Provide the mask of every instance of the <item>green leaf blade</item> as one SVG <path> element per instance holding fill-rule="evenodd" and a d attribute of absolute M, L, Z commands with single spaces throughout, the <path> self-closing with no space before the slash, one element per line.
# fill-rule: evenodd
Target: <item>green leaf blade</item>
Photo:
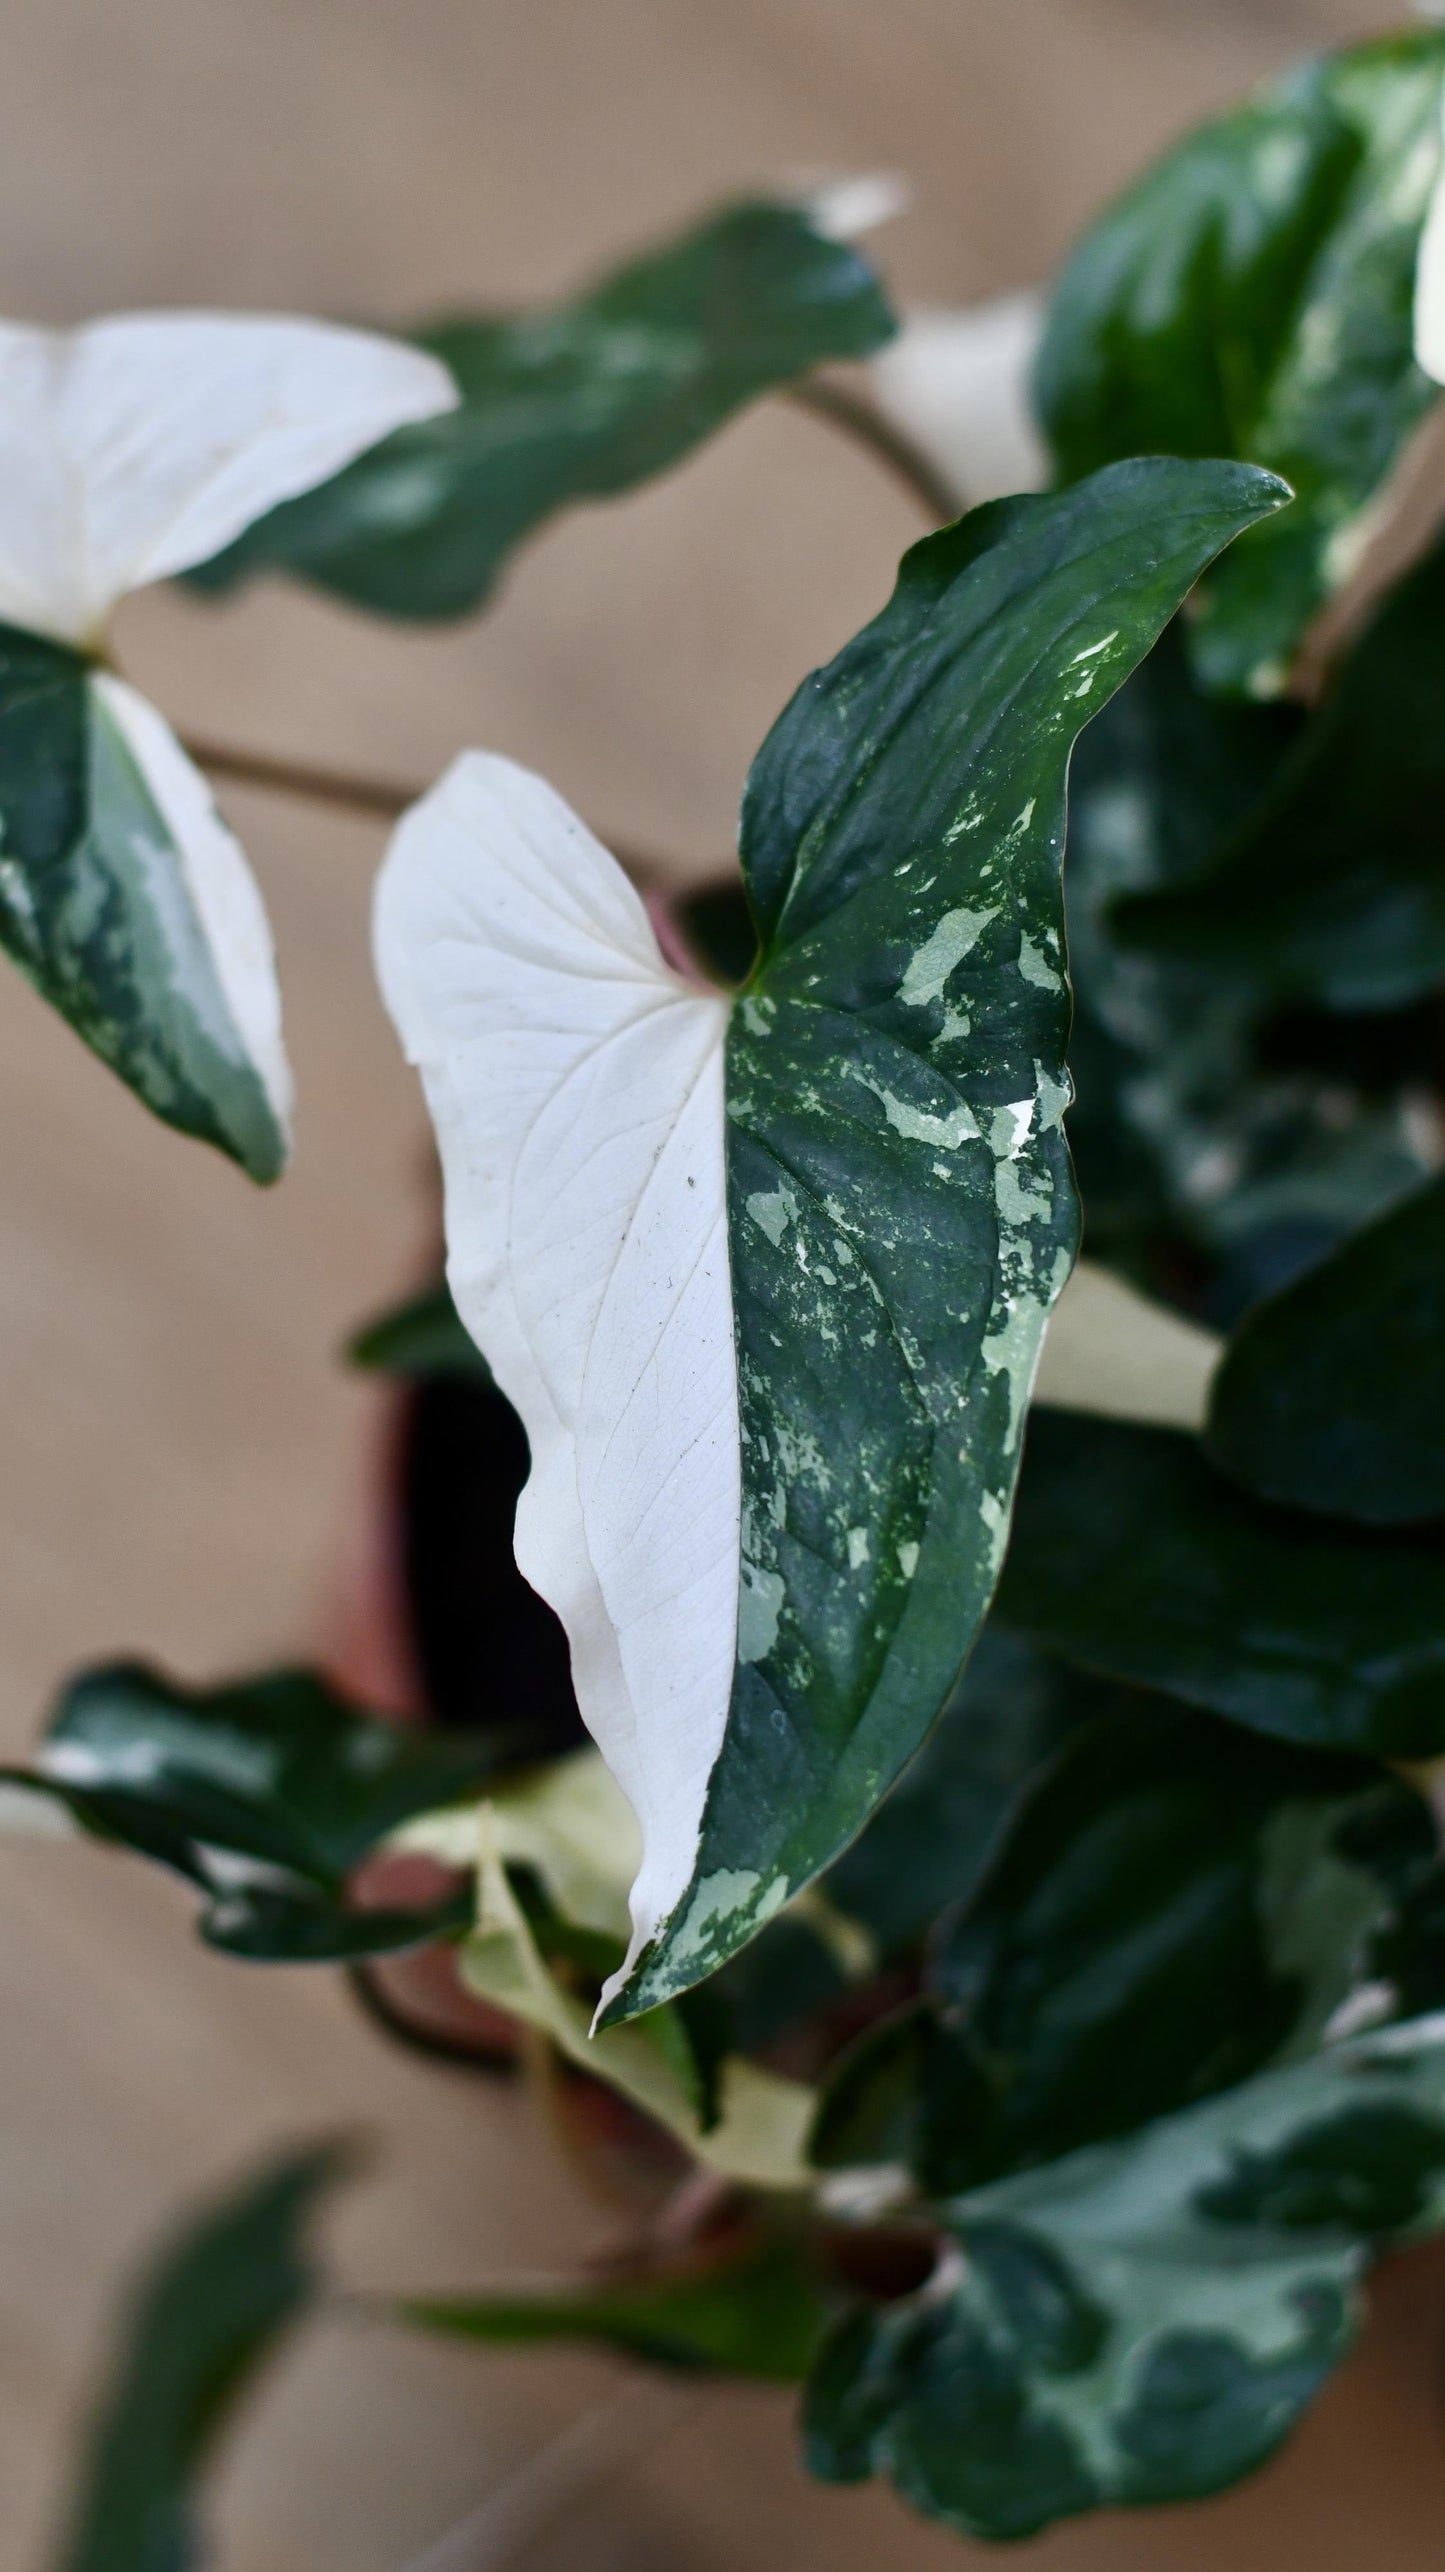
<path fill-rule="evenodd" d="M 801 2237 L 779 2234 L 720 2248 L 677 2266 L 574 2287 L 412 2301 L 401 2307 L 404 2317 L 426 2329 L 487 2344 L 548 2346 L 559 2340 L 589 2342 L 664 2368 L 717 2371 L 770 2383 L 796 2383 L 807 2373 L 833 2304 L 817 2266 Z"/>
<path fill-rule="evenodd" d="M 272 2166 L 196 2220 L 157 2258 L 132 2299 L 113 2380 L 92 2431 L 71 2523 L 56 2559 L 56 2572 L 184 2572 L 202 2559 L 193 2488 L 219 2433 L 259 2368 L 316 2297 L 318 2282 L 304 2247 L 304 2231 L 320 2199 L 346 2166 L 336 2146 L 298 2152 Z"/>
<path fill-rule="evenodd" d="M 198 575 L 200 587 L 222 591 L 258 569 L 283 568 L 376 612 L 407 619 L 455 619 L 483 603 L 513 549 L 561 507 L 628 491 L 680 461 L 745 403 L 828 360 L 863 357 L 893 334 L 894 322 L 872 269 L 853 247 L 825 238 L 803 205 L 756 200 L 727 206 L 675 241 L 630 262 L 575 301 L 541 313 L 450 321 L 418 333 L 418 343 L 446 362 L 463 392 L 458 412 L 397 433 L 321 489 L 277 509 Z"/>
<path fill-rule="evenodd" d="M 1436 1181 L 1355 1235 L 1329 1258 L 1247 1317 L 1225 1354 L 1212 1394 L 1207 1441 L 1214 1459 L 1245 1486 L 1274 1502 L 1387 1527 L 1445 1516 L 1445 1181 Z"/>
<path fill-rule="evenodd" d="M 1445 1750 L 1445 1627 L 1441 1620 L 1439 1557 L 1428 1542 L 1393 1541 L 1253 1503 L 1209 1466 L 1198 1441 L 1182 1433 L 1055 1412 L 1035 1412 L 998 1608 L 1002 1622 L 1087 1668 L 1169 1693 L 1258 1731 L 1314 1748 L 1423 1759 Z"/>
<path fill-rule="evenodd" d="M 1438 2228 L 1445 2219 L 1445 2022 L 1438 2015 L 1325 2049 L 1114 2144 L 1099 2145 L 950 2200 L 940 2211 L 955 2246 L 921 2294 L 875 2313 L 855 2309 L 825 2343 L 804 2406 L 808 2463 L 827 2480 L 887 2471 L 912 2505 L 965 2535 L 1006 2540 L 1095 2506 L 1143 2506 L 1201 2498 L 1235 2483 L 1280 2446 L 1351 2343 L 1360 2317 L 1360 2287 L 1376 2248 Z"/>
<path fill-rule="evenodd" d="M 1075 1256 L 1078 1214 L 1061 1130 L 1068 1021 L 1060 879 L 1068 757 L 1077 731 L 1148 649 L 1207 560 L 1288 495 L 1250 468 L 1159 461 L 1115 468 L 1059 498 L 993 505 L 913 550 L 889 607 L 788 707 L 756 762 L 744 806 L 743 864 L 764 950 L 727 1035 L 728 1218 L 743 1427 L 743 1587 L 733 1704 L 710 1786 L 692 1886 L 610 2013 L 659 2001 L 713 1968 L 853 1838 L 940 1711 L 987 1605 L 1007 1524 L 1022 1418 L 1047 1312 Z"/>
<path fill-rule="evenodd" d="M 274 983 L 264 919 L 239 852 L 210 807 L 204 786 L 153 711 L 69 648 L 11 628 L 0 628 L 0 942 L 40 993 L 161 1120 L 224 1151 L 263 1185 L 278 1177 L 287 1158 L 289 1085 L 275 1022 L 260 1036 L 253 1017 L 259 993 L 262 1021 L 272 1018 Z M 159 739 L 173 808 L 167 812 L 153 763 Z M 178 788 L 188 806 L 183 823 L 173 799 Z"/>
<path fill-rule="evenodd" d="M 1201 592 L 1191 645 L 1206 682 L 1238 694 L 1278 694 L 1303 629 L 1346 574 L 1361 517 L 1439 392 L 1414 363 L 1413 286 L 1420 234 L 1437 165 L 1445 38 L 1422 27 L 1324 59 L 1186 139 L 1105 215 L 1066 268 L 1055 295 L 1037 377 L 1042 416 L 1064 475 L 1074 477 L 1126 453 L 1234 453 L 1284 474 L 1300 495 L 1296 512 L 1247 538 Z"/>

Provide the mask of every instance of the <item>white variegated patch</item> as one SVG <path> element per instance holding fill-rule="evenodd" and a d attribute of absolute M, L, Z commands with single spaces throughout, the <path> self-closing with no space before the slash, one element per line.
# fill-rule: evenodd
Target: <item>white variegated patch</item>
<path fill-rule="evenodd" d="M 543 781 L 499 757 L 466 754 L 399 827 L 378 886 L 375 934 L 379 980 L 406 1051 L 422 1073 L 445 1173 L 449 1282 L 460 1314 L 525 1423 L 533 1463 L 516 1519 L 518 1564 L 564 1623 L 582 1716 L 635 1812 L 642 1838 L 628 1966 L 691 1881 L 708 1781 L 722 1743 L 737 1648 L 741 1502 L 738 1389 L 725 1208 L 723 1050 L 728 1004 L 692 989 L 664 962 L 641 901 L 615 861 Z"/>
<path fill-rule="evenodd" d="M 280 502 L 320 483 L 398 426 L 453 408 L 459 397 L 449 373 L 435 358 L 378 335 L 297 318 L 174 312 L 113 316 L 67 331 L 0 322 L 0 620 L 63 642 L 92 645 L 121 596 L 207 559 Z"/>
<path fill-rule="evenodd" d="M 1414 341 L 1416 361 L 1424 372 L 1437 382 L 1445 383 L 1445 166 L 1435 182 L 1422 232 L 1416 272 L 1414 304 Z"/>
<path fill-rule="evenodd" d="M 1031 408 L 1030 382 L 1042 326 L 1042 299 L 1034 293 L 1019 293 L 960 310 L 920 309 L 906 316 L 898 335 L 869 361 L 875 396 L 886 417 L 923 453 L 963 509 L 1014 492 L 1042 490 L 1049 478 L 1048 457 Z"/>
<path fill-rule="evenodd" d="M 110 673 L 101 671 L 91 682 L 134 758 L 167 833 L 188 901 L 204 936 L 235 1037 L 260 1080 L 280 1130 L 290 1140 L 293 1086 L 282 1038 L 281 1007 L 271 930 L 262 898 L 239 845 L 217 810 L 208 783 L 185 753 L 170 727 L 148 700 Z"/>

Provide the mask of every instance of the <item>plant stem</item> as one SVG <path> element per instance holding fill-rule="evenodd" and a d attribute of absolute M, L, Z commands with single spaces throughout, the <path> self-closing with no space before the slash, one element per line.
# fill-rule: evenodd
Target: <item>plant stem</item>
<path fill-rule="evenodd" d="M 419 799 L 421 787 L 251 751 L 205 738 L 187 737 L 183 744 L 192 760 L 212 778 L 263 792 L 317 803 L 361 819 L 393 823 Z M 958 503 L 919 448 L 902 432 L 893 427 L 867 399 L 823 378 L 809 378 L 787 389 L 784 398 L 864 446 L 908 492 L 933 526 L 950 522 L 958 513 Z M 635 882 L 646 883 L 658 875 L 656 861 L 646 853 L 612 844 L 615 853 Z"/>
<path fill-rule="evenodd" d="M 421 788 L 269 756 L 190 736 L 182 743 L 191 759 L 212 777 L 267 792 L 318 802 L 368 819 L 394 821 L 419 798 Z"/>
<path fill-rule="evenodd" d="M 367 777 L 233 747 L 188 735 L 181 744 L 193 762 L 213 779 L 249 787 L 262 792 L 319 803 L 359 819 L 394 823 L 427 791 L 421 786 Z M 641 887 L 667 879 L 668 869 L 655 855 L 600 834 L 633 882 Z"/>
<path fill-rule="evenodd" d="M 922 452 L 907 435 L 893 426 L 867 399 L 823 378 L 808 378 L 789 388 L 784 397 L 867 448 L 908 492 L 934 526 L 950 523 L 960 514 L 960 503 Z"/>

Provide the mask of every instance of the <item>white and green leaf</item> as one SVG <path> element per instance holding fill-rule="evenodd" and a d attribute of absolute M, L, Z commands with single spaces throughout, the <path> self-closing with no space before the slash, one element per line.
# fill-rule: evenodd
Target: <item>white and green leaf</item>
<path fill-rule="evenodd" d="M 1287 520 L 1257 531 L 1202 588 L 1189 634 L 1196 668 L 1209 685 L 1254 696 L 1280 695 L 1305 628 L 1357 567 L 1406 442 L 1435 404 L 1442 214 L 1424 231 L 1440 168 L 1445 29 L 1419 25 L 1311 62 L 1184 139 L 1102 216 L 1070 258 L 1053 296 L 1037 377 L 1041 416 L 1062 474 L 1074 477 L 1127 454 L 1236 455 L 1286 475 L 1299 497 Z"/>
<path fill-rule="evenodd" d="M 1089 2508 L 1198 2499 L 1239 2479 L 1279 2447 L 1354 2337 L 1373 2248 L 1435 2230 L 1445 2221 L 1445 2017 L 1432 2016 L 1332 2047 L 1142 2130 L 958 2197 L 940 2209 L 953 2243 L 923 2292 L 883 2310 L 859 2308 L 838 2327 L 815 2368 L 805 2415 L 808 2462 L 827 2479 L 855 2480 L 886 2471 L 915 2506 L 966 2534 L 1012 2539 Z"/>
<path fill-rule="evenodd" d="M 1074 1259 L 1077 1217 L 1061 1130 L 1067 1014 L 1060 880 L 1067 764 L 1075 733 L 1135 665 L 1219 547 L 1287 496 L 1249 468 L 1154 461 L 1114 469 L 1059 497 L 990 507 L 915 549 L 883 614 L 797 694 L 756 761 L 744 806 L 742 861 L 762 954 L 737 1001 L 691 989 L 667 968 L 622 872 L 542 783 L 497 760 L 470 755 L 402 825 L 378 891 L 377 957 L 388 1004 L 426 1087 L 446 1171 L 449 1275 L 458 1309 L 527 1427 L 534 1467 L 518 1513 L 518 1561 L 568 1629 L 579 1706 L 642 1826 L 631 1948 L 603 2017 L 645 2011 L 716 1968 L 852 1840 L 939 1714 L 988 1604 L 1007 1527 L 1022 1423 L 1048 1311 Z"/>
<path fill-rule="evenodd" d="M 436 360 L 365 334 L 290 319 L 164 314 L 115 317 L 66 334 L 0 324 L 0 941 L 38 989 L 162 1119 L 227 1151 L 258 1181 L 276 1177 L 289 1151 L 291 1090 L 270 932 L 256 885 L 206 786 L 159 713 L 97 660 L 108 615 L 124 594 L 203 558 L 262 512 L 336 467 L 391 427 L 450 406 L 456 390 Z"/>

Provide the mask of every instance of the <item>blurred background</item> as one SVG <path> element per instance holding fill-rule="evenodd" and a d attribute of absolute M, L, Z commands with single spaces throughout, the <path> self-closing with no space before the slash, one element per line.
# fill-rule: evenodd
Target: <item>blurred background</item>
<path fill-rule="evenodd" d="M 50 0 L 10 0 L 0 52 L 0 311 L 48 322 L 155 303 L 291 309 L 402 323 L 440 307 L 546 298 L 738 188 L 848 169 L 906 172 L 915 205 L 877 247 L 901 298 L 956 303 L 1047 276 L 1077 226 L 1173 133 L 1305 49 L 1389 24 L 1366 0 L 791 0 Z M 154 1124 L 7 971 L 0 1003 L 0 1756 L 24 1755 L 58 1675 L 85 1657 L 138 1651 L 202 1680 L 330 1640 L 373 1415 L 336 1356 L 346 1332 L 414 1276 L 426 1224 L 421 1113 L 369 979 L 366 920 L 378 829 L 228 791 L 275 920 L 301 1109 L 295 1169 L 271 1198 Z M 187 1897 L 102 1852 L 0 1845 L 0 2544 L 5 2572 L 37 2572 L 117 2285 L 158 2224 L 269 2144 L 341 2125 L 375 2136 L 375 2162 L 332 2226 L 337 2262 L 360 2285 L 458 2288 L 504 2271 L 557 2266 L 608 2228 L 550 2166 L 521 2101 L 380 2043 L 330 1974 L 258 1972 L 207 1955 L 189 1935 Z M 156 592 L 127 607 L 118 635 L 123 663 L 180 725 L 213 738 L 425 782 L 465 742 L 499 748 L 546 771 L 595 823 L 694 875 L 727 851 L 745 764 L 791 686 L 879 604 L 916 523 L 903 497 L 850 447 L 778 403 L 759 407 L 643 499 L 567 518 L 525 554 L 487 620 L 447 632 L 392 629 L 274 586 L 222 611 Z M 283 2362 L 223 2473 L 217 2516 L 224 2572 L 397 2572 L 456 2518 L 497 2495 L 477 2564 L 940 2570 L 965 2556 L 877 2493 L 822 2493 L 802 2481 L 783 2404 L 741 2393 L 631 2392 L 603 2361 L 471 2356 L 344 2316 Z M 1022 2550 L 1029 2563 L 1098 2567 L 1124 2558 L 1102 2522 Z M 1221 2562 L 1229 2505 L 1197 2513 L 1182 2561 Z M 1309 2556 L 1308 2479 L 1294 2469 L 1280 2541 Z M 607 2448 L 623 2469 L 597 2500 L 577 2498 Z"/>

